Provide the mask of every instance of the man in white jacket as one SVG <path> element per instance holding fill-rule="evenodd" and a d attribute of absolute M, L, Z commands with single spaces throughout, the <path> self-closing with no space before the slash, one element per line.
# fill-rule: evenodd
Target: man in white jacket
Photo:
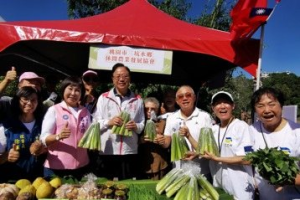
<path fill-rule="evenodd" d="M 111 90 L 100 95 L 97 104 L 96 110 L 94 113 L 94 118 L 100 123 L 101 135 L 101 147 L 99 168 L 98 170 L 99 174 L 108 178 L 128 179 L 136 177 L 137 156 L 138 142 L 138 136 L 143 130 L 145 121 L 143 100 L 140 96 L 135 94 L 129 89 L 130 81 L 130 71 L 128 67 L 121 63 L 118 63 L 113 66 L 112 73 L 112 79 L 114 86 Z M 127 112 L 130 116 L 130 120 L 125 125 L 125 129 L 132 131 L 132 136 L 123 136 L 112 133 L 113 126 L 121 126 L 124 122 L 120 115 L 121 112 Z"/>

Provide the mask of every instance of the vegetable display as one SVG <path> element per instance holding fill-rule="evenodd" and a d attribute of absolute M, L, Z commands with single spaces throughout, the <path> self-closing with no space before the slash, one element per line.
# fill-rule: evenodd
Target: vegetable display
<path fill-rule="evenodd" d="M 92 150 L 96 150 L 100 151 L 101 149 L 101 143 L 100 130 L 100 126 L 98 122 L 93 122 L 85 132 L 83 136 L 80 140 L 78 144 L 78 147 L 86 148 Z"/>
<path fill-rule="evenodd" d="M 186 141 L 184 137 L 182 136 L 177 132 L 172 135 L 171 150 L 171 162 L 179 160 L 185 157 L 185 153 L 188 152 L 189 149 Z"/>
<path fill-rule="evenodd" d="M 299 172 L 299 169 L 296 163 L 299 159 L 290 156 L 283 151 L 280 150 L 276 147 L 272 148 L 260 149 L 254 152 L 248 153 L 244 159 L 249 161 L 255 166 L 259 173 L 264 179 L 268 180 L 270 184 L 275 185 L 279 185 L 294 184 L 294 180 L 296 176 Z"/>
<path fill-rule="evenodd" d="M 155 122 L 150 119 L 151 120 L 147 120 L 146 123 L 145 127 L 144 136 L 148 138 L 149 140 L 153 142 L 156 136 L 156 126 Z"/>
<path fill-rule="evenodd" d="M 199 137 L 198 141 L 198 145 L 196 151 L 199 154 L 205 154 L 205 150 L 206 151 L 210 153 L 213 153 L 214 155 L 219 156 L 219 152 L 217 144 L 213 135 L 212 129 L 208 127 L 204 127 L 202 128 L 201 128 Z"/>
<path fill-rule="evenodd" d="M 168 173 L 158 182 L 156 186 L 156 190 L 158 194 L 165 194 L 169 198 L 174 197 L 174 200 L 200 200 L 204 199 L 209 200 L 232 200 L 233 198 L 232 196 L 227 194 L 221 189 L 214 188 L 210 182 L 202 175 L 193 173 L 192 170 L 186 170 L 174 168 Z"/>
<path fill-rule="evenodd" d="M 118 126 L 114 125 L 112 129 L 112 133 L 115 134 L 125 136 L 132 136 L 132 131 L 125 128 L 125 126 L 130 120 L 130 114 L 124 111 L 122 111 L 120 115 L 123 120 L 123 122 L 122 126 Z"/>

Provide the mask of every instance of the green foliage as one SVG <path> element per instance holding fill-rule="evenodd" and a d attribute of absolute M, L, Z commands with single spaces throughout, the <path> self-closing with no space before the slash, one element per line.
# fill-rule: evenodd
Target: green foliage
<path fill-rule="evenodd" d="M 284 103 L 285 105 L 300 105 L 300 92 L 299 88 L 300 84 L 300 77 L 299 77 L 292 73 L 270 73 L 269 76 L 262 79 L 262 85 L 265 87 L 273 87 L 280 90 L 284 94 L 285 98 L 285 102 Z M 300 107 L 298 106 L 298 116 L 300 113 Z"/>
<path fill-rule="evenodd" d="M 231 19 L 229 13 L 232 6 L 232 1 L 231 4 L 227 1 L 221 0 L 216 0 L 215 4 L 209 5 L 210 1 L 207 1 L 202 11 L 201 16 L 196 19 L 193 20 L 193 23 L 199 25 L 216 29 L 225 31 L 229 31 L 229 27 L 231 22 Z"/>
<path fill-rule="evenodd" d="M 129 1 L 127 0 L 109 0 L 111 1 L 103 0 L 91 0 L 87 1 L 83 0 L 67 0 L 69 7 L 69 9 L 68 14 L 71 19 L 81 18 L 91 16 L 109 11 Z M 149 0 L 149 2 L 161 10 L 179 19 L 185 19 L 188 11 L 190 9 L 191 5 L 190 3 L 186 3 L 185 0 L 179 0 L 175 1 L 169 0 L 160 1 L 154 0 Z"/>
<path fill-rule="evenodd" d="M 156 7 L 166 13 L 176 18 L 181 20 L 185 20 L 187 15 L 187 13 L 191 6 L 191 3 L 186 3 L 186 1 L 184 0 L 176 0 L 178 1 L 166 0 L 161 1 L 153 0 L 149 0 L 149 3 L 153 4 Z"/>
<path fill-rule="evenodd" d="M 178 86 L 167 85 L 161 84 L 152 84 L 136 83 L 132 83 L 130 87 L 130 89 L 136 93 L 141 95 L 143 98 L 148 97 L 156 97 L 161 103 L 163 95 L 164 94 L 166 90 L 171 89 L 177 90 Z"/>
<path fill-rule="evenodd" d="M 69 7 L 69 9 L 68 14 L 71 19 L 81 18 L 91 16 L 109 11 L 123 4 L 129 0 L 117 0 L 119 1 L 113 0 L 87 0 L 89 1 L 83 0 L 67 0 Z"/>
<path fill-rule="evenodd" d="M 287 154 L 280 150 L 279 151 L 276 146 L 275 148 L 270 148 L 260 149 L 254 152 L 250 153 L 246 155 L 245 160 L 251 161 L 252 165 L 253 165 L 257 168 L 260 175 L 264 178 L 269 181 L 269 183 L 273 185 L 277 185 L 294 184 L 294 180 L 299 171 L 298 167 L 297 167 L 296 163 L 299 159 L 291 157 Z"/>
<path fill-rule="evenodd" d="M 13 97 L 15 94 L 17 90 L 18 86 L 18 82 L 19 81 L 15 80 L 11 82 L 10 82 L 1 95 L 2 96 L 9 96 Z M 1 76 L 0 79 L 0 83 L 5 77 L 5 76 Z"/>

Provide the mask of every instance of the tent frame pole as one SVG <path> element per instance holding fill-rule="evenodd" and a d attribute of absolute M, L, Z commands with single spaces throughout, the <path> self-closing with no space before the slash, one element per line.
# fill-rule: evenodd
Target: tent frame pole
<path fill-rule="evenodd" d="M 258 67 L 256 73 L 256 85 L 255 90 L 258 90 L 260 88 L 261 84 L 260 85 L 261 81 L 261 73 L 262 57 L 263 47 L 264 35 L 265 25 L 264 23 L 261 27 L 260 41 L 259 52 Z"/>

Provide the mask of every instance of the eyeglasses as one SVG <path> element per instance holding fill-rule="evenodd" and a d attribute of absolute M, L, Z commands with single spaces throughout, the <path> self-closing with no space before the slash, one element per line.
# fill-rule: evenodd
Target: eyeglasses
<path fill-rule="evenodd" d="M 25 98 L 21 97 L 20 100 L 22 103 L 26 104 L 30 103 L 29 102 L 33 104 L 33 103 L 37 103 L 38 100 L 36 98 L 30 99 Z"/>
<path fill-rule="evenodd" d="M 86 82 L 98 82 L 98 78 L 96 77 L 83 77 L 83 80 Z"/>
<path fill-rule="evenodd" d="M 118 80 L 122 79 L 121 78 L 125 80 L 129 79 L 130 76 L 128 75 L 117 75 L 112 77 Z"/>
<path fill-rule="evenodd" d="M 186 92 L 188 93 L 180 94 L 179 94 L 176 96 L 177 100 L 182 100 L 184 97 L 189 99 L 192 98 L 193 94 L 194 93 Z"/>

